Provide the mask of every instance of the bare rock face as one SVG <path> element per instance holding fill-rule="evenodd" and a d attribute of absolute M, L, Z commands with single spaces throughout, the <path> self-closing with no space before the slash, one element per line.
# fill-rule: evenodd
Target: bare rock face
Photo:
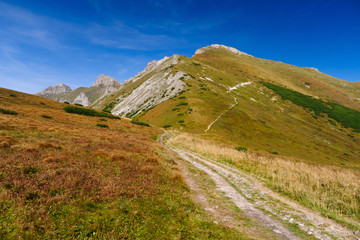
<path fill-rule="evenodd" d="M 104 74 L 102 74 L 98 76 L 96 81 L 94 82 L 93 86 L 101 86 L 99 85 L 108 86 L 115 86 L 120 85 L 122 84 L 115 79 L 111 77 Z"/>
<path fill-rule="evenodd" d="M 212 45 L 198 49 L 197 51 L 196 49 L 195 55 L 200 54 L 201 54 L 212 48 L 219 49 L 223 49 L 232 52 L 236 54 L 241 55 L 252 56 L 244 52 L 242 52 L 232 47 L 230 47 L 223 45 L 218 44 L 214 44 Z"/>
<path fill-rule="evenodd" d="M 73 103 L 76 104 L 80 104 L 84 106 L 89 106 L 91 103 L 89 99 L 86 95 L 86 94 L 82 92 L 74 99 Z"/>
<path fill-rule="evenodd" d="M 132 117 L 165 101 L 175 96 L 184 89 L 185 83 L 181 80 L 189 77 L 183 72 L 174 72 L 169 67 L 178 63 L 179 61 L 179 55 L 174 55 L 171 57 L 166 57 L 158 61 L 151 61 L 144 70 L 134 77 L 126 81 L 123 86 L 125 87 L 132 82 L 142 81 L 145 76 L 146 81 L 142 82 L 137 88 L 131 90 L 130 94 L 121 96 L 118 100 L 118 104 L 112 109 L 112 114 Z"/>
<path fill-rule="evenodd" d="M 68 86 L 62 83 L 55 86 L 51 86 L 40 92 L 35 95 L 51 99 L 56 100 L 58 101 L 61 97 L 72 91 L 72 89 Z"/>

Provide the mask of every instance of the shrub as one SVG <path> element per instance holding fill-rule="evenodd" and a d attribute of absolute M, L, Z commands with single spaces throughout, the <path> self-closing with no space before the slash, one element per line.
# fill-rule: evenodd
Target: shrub
<path fill-rule="evenodd" d="M 65 101 L 64 104 L 71 104 L 69 102 Z"/>
<path fill-rule="evenodd" d="M 244 146 L 238 146 L 233 148 L 238 151 L 242 151 L 246 152 L 248 149 Z"/>
<path fill-rule="evenodd" d="M 35 174 L 40 171 L 39 170 L 39 169 L 35 167 L 29 166 L 28 166 L 23 169 L 23 173 L 26 175 L 30 175 Z"/>
<path fill-rule="evenodd" d="M 168 128 L 172 127 L 172 125 L 167 124 L 162 126 L 164 127 L 162 128 Z"/>
<path fill-rule="evenodd" d="M 184 114 L 185 113 L 181 113 L 177 114 L 177 116 L 183 116 Z"/>
<path fill-rule="evenodd" d="M 328 120 L 330 124 L 333 124 L 331 125 L 337 126 L 336 122 L 332 120 Z"/>
<path fill-rule="evenodd" d="M 148 123 L 136 120 L 134 120 L 134 119 L 130 122 L 137 125 L 148 126 L 146 127 L 151 127 Z"/>
<path fill-rule="evenodd" d="M 304 83 L 306 86 L 310 86 L 312 84 L 310 82 L 306 82 Z"/>
<path fill-rule="evenodd" d="M 40 102 L 41 105 L 47 105 L 43 102 Z"/>
<path fill-rule="evenodd" d="M 189 104 L 186 102 L 181 102 L 176 106 L 185 106 Z"/>
<path fill-rule="evenodd" d="M 345 156 L 349 156 L 349 154 L 348 153 L 344 153 Z"/>
<path fill-rule="evenodd" d="M 192 62 L 193 65 L 197 66 L 201 66 L 201 64 L 199 63 Z"/>
<path fill-rule="evenodd" d="M 42 117 L 48 119 L 52 119 L 54 117 L 46 115 L 42 115 Z"/>
<path fill-rule="evenodd" d="M 179 120 L 178 123 L 184 123 L 186 121 L 182 120 Z"/>
<path fill-rule="evenodd" d="M 276 151 L 272 151 L 274 152 L 270 152 L 271 154 L 278 155 L 278 152 Z"/>
<path fill-rule="evenodd" d="M 105 128 L 109 128 L 109 126 L 105 124 L 96 124 L 97 127 Z"/>
<path fill-rule="evenodd" d="M 173 108 L 172 111 L 176 111 L 181 109 L 180 108 Z"/>
<path fill-rule="evenodd" d="M 0 113 L 12 115 L 18 115 L 18 113 L 14 111 L 8 110 L 1 108 L 0 109 Z"/>
<path fill-rule="evenodd" d="M 16 97 L 16 95 L 14 94 L 10 94 L 11 97 Z"/>
<path fill-rule="evenodd" d="M 83 105 L 81 104 L 75 103 L 74 105 L 83 107 Z"/>
<path fill-rule="evenodd" d="M 120 117 L 115 116 L 111 114 L 103 112 L 99 112 L 93 109 L 84 108 L 72 106 L 68 106 L 64 107 L 64 110 L 69 113 L 73 113 L 81 115 L 92 116 L 104 117 L 116 119 L 120 119 Z"/>
<path fill-rule="evenodd" d="M 106 119 L 100 118 L 99 121 L 108 121 Z"/>
<path fill-rule="evenodd" d="M 178 98 L 180 99 L 185 99 L 186 97 L 185 96 L 181 96 L 181 97 Z"/>

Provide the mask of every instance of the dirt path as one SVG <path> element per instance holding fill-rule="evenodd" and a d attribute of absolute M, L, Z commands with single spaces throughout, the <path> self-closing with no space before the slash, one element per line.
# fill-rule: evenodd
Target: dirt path
<path fill-rule="evenodd" d="M 265 187 L 261 182 L 237 169 L 218 162 L 200 157 L 186 150 L 171 147 L 164 145 L 169 149 L 179 154 L 181 158 L 190 163 L 196 168 L 208 174 L 210 178 L 214 181 L 218 189 L 223 192 L 241 209 L 250 217 L 257 220 L 263 227 L 270 229 L 281 238 L 286 239 L 300 239 L 287 227 L 294 226 L 307 238 L 326 239 L 360 239 L 356 234 L 333 221 L 303 206 L 280 195 Z M 166 133 L 160 137 L 160 141 L 163 142 L 163 137 Z"/>
<path fill-rule="evenodd" d="M 234 98 L 234 102 L 227 110 L 222 113 L 211 123 L 210 123 L 205 131 L 206 132 L 210 129 L 212 125 L 220 119 L 223 115 L 229 111 L 237 104 L 238 104 L 238 102 L 235 96 Z"/>

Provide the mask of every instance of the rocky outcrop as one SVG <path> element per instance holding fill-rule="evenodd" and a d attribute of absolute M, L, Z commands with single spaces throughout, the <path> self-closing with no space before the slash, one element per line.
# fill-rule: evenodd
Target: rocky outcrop
<path fill-rule="evenodd" d="M 103 74 L 102 74 L 100 75 L 99 75 L 93 85 L 93 86 L 97 87 L 98 86 L 118 86 L 122 84 L 115 79 L 107 75 Z"/>
<path fill-rule="evenodd" d="M 223 49 L 229 51 L 238 55 L 241 55 L 252 56 L 244 52 L 242 52 L 232 47 L 230 47 L 218 44 L 214 44 L 212 45 L 198 49 L 197 51 L 196 49 L 195 55 L 204 53 L 208 50 L 213 49 Z"/>
<path fill-rule="evenodd" d="M 73 103 L 76 104 L 80 104 L 84 106 L 89 106 L 91 103 L 89 99 L 85 93 L 83 92 L 82 92 L 74 99 Z"/>
<path fill-rule="evenodd" d="M 62 83 L 55 86 L 51 86 L 40 92 L 36 94 L 36 95 L 47 98 L 52 99 L 57 101 L 61 99 L 63 96 L 72 91 L 72 89 L 68 86 Z"/>
<path fill-rule="evenodd" d="M 127 80 L 120 90 L 128 89 L 116 99 L 116 104 L 111 113 L 118 115 L 122 115 L 132 117 L 157 105 L 175 96 L 184 89 L 185 83 L 181 81 L 189 77 L 184 72 L 178 71 L 174 71 L 172 67 L 180 62 L 180 55 L 172 55 L 174 56 L 164 58 L 158 61 L 155 60 L 150 62 L 145 69 L 134 77 Z M 132 85 L 136 85 L 133 89 L 128 87 Z"/>
<path fill-rule="evenodd" d="M 184 77 L 185 73 L 181 72 L 173 73 L 164 72 L 160 72 L 155 74 L 150 78 L 135 89 L 134 89 L 130 95 L 119 98 L 120 102 L 115 107 L 111 113 L 118 115 L 122 115 L 131 117 L 135 116 L 143 111 L 151 108 L 175 96 L 184 89 L 185 83 L 180 79 Z"/>

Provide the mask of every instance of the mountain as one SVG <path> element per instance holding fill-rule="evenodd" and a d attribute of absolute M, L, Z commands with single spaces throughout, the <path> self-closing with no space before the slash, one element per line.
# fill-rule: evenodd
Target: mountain
<path fill-rule="evenodd" d="M 64 86 L 66 85 L 60 84 L 55 87 L 50 87 L 41 92 L 36 94 L 36 95 L 48 98 L 62 102 L 67 102 L 75 104 L 80 104 L 84 106 L 88 106 L 94 103 L 101 98 L 105 97 L 117 90 L 118 90 L 121 85 L 122 84 L 112 77 L 102 74 L 97 77 L 97 79 L 91 87 L 80 87 L 72 91 L 68 86 L 66 91 L 59 91 L 63 89 L 57 86 Z M 54 93 L 61 92 L 55 95 Z M 46 94 L 49 92 L 50 94 Z"/>
<path fill-rule="evenodd" d="M 231 47 L 216 44 L 196 50 L 195 55 L 190 58 L 177 55 L 150 62 L 144 70 L 121 85 L 117 85 L 105 94 L 93 94 L 90 99 L 89 92 L 103 92 L 100 80 L 90 88 L 79 88 L 65 95 L 61 100 L 67 100 L 74 103 L 78 102 L 100 110 L 110 111 L 114 114 L 133 118 L 150 124 L 196 134 L 202 137 L 221 141 L 233 145 L 239 145 L 265 152 L 271 152 L 310 161 L 335 162 L 342 164 L 345 153 L 348 166 L 359 160 L 360 152 L 359 142 L 360 120 L 360 85 L 335 78 L 320 72 L 316 68 L 298 67 L 280 62 L 257 58 Z"/>
<path fill-rule="evenodd" d="M 40 92 L 35 95 L 59 101 L 63 96 L 72 91 L 72 89 L 68 86 L 62 83 L 55 86 L 51 86 Z"/>
<path fill-rule="evenodd" d="M 358 115 L 360 108 L 360 91 L 359 84 L 341 80 L 322 73 L 313 68 L 298 67 L 280 62 L 257 58 L 230 47 L 219 45 L 213 45 L 200 49 L 190 58 L 178 55 L 149 63 L 143 72 L 125 82 L 118 91 L 102 101 L 98 101 L 94 108 L 109 110 L 114 114 L 135 118 L 153 125 L 162 126 L 196 134 L 206 138 L 221 140 L 233 145 L 240 145 L 266 152 L 273 152 L 309 161 L 338 162 L 343 163 L 344 153 L 348 154 L 349 165 L 360 159 L 359 134 L 355 132 L 360 125 Z M 334 104 L 343 107 L 344 114 L 327 112 L 334 108 L 329 106 L 325 112 L 320 112 L 306 105 L 297 104 L 270 88 L 277 85 L 283 91 L 292 90 L 288 94 L 303 98 L 309 97 L 311 104 L 322 101 L 321 105 Z M 350 119 L 340 119 L 345 115 Z M 348 110 L 352 113 L 345 114 Z"/>

